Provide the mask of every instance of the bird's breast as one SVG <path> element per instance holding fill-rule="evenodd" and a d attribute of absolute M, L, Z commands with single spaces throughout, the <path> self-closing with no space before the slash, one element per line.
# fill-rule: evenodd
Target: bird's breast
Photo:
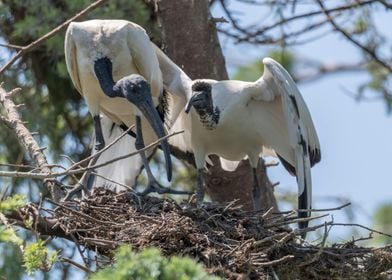
<path fill-rule="evenodd" d="M 227 119 L 221 120 L 222 121 L 212 130 L 207 129 L 199 122 L 193 123 L 192 128 L 192 144 L 203 149 L 208 154 L 215 154 L 230 160 L 240 160 L 250 154 L 261 152 L 263 143 L 257 132 L 249 126 L 250 122 L 247 122 L 246 119 L 240 118 Z"/>

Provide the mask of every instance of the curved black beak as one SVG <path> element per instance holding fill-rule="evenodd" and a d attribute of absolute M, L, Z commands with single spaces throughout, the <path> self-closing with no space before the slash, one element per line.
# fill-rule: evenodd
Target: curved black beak
<path fill-rule="evenodd" d="M 112 72 L 112 63 L 109 58 L 104 57 L 96 60 L 94 64 L 94 70 L 103 92 L 110 97 L 120 97 L 125 98 L 139 109 L 150 124 L 158 138 L 161 138 L 165 136 L 164 128 L 158 113 L 154 107 L 151 95 L 150 87 L 146 80 L 142 76 L 135 74 L 130 75 L 123 78 L 116 82 L 114 82 Z M 172 166 L 168 142 L 167 139 L 161 141 L 161 145 L 164 155 L 166 164 L 167 176 L 168 181 L 171 181 L 172 175 Z"/>
<path fill-rule="evenodd" d="M 165 136 L 164 128 L 158 113 L 153 105 L 151 94 L 149 100 L 141 102 L 134 103 L 143 114 L 150 124 L 158 138 L 161 138 Z M 161 140 L 161 145 L 164 155 L 166 164 L 167 178 L 170 182 L 172 178 L 172 165 L 171 161 L 169 145 L 167 139 Z"/>
<path fill-rule="evenodd" d="M 186 105 L 185 108 L 185 113 L 187 113 L 187 115 L 194 104 L 195 102 L 200 101 L 201 97 L 200 99 L 200 94 L 194 94 L 190 99 Z"/>
<path fill-rule="evenodd" d="M 189 114 L 189 112 L 191 109 L 192 108 L 195 97 L 195 95 L 193 95 L 189 100 L 185 107 L 185 113 Z"/>
<path fill-rule="evenodd" d="M 195 108 L 198 112 L 203 111 L 208 111 L 213 112 L 213 102 L 211 93 L 212 89 L 211 85 L 207 82 L 201 81 L 196 81 L 192 86 L 192 96 L 188 102 L 185 108 L 185 113 L 187 113 L 188 114 L 192 106 L 196 107 Z"/>

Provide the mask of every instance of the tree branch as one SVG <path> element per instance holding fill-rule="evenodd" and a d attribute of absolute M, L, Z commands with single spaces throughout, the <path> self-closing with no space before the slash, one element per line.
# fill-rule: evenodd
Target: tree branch
<path fill-rule="evenodd" d="M 81 18 L 89 12 L 95 9 L 105 2 L 107 0 L 98 0 L 90 5 L 86 8 L 74 16 L 55 28 L 35 41 L 26 46 L 20 47 L 20 50 L 3 66 L 0 70 L 0 75 L 7 69 L 19 58 L 25 53 L 34 49 L 51 37 L 58 33 L 67 27 L 71 22 Z"/>
<path fill-rule="evenodd" d="M 29 131 L 23 123 L 17 110 L 17 105 L 13 102 L 11 98 L 19 89 L 16 89 L 8 93 L 0 86 L 0 102 L 3 106 L 5 110 L 4 111 L 6 118 L 5 124 L 14 132 L 20 144 L 29 155 L 39 169 L 44 173 L 50 174 L 51 172 L 50 168 L 48 167 L 48 163 L 45 156 L 42 152 L 42 150 Z M 62 197 L 62 192 L 59 187 L 54 181 L 50 180 L 44 180 L 44 184 L 46 188 L 50 191 L 53 200 L 58 201 Z"/>
<path fill-rule="evenodd" d="M 392 67 L 379 58 L 375 51 L 371 50 L 367 47 L 363 45 L 358 41 L 354 39 L 351 35 L 340 27 L 338 25 L 335 21 L 330 14 L 330 11 L 326 9 L 322 1 L 321 0 L 317 0 L 318 3 L 322 11 L 325 15 L 329 21 L 331 25 L 335 28 L 335 30 L 339 32 L 349 41 L 361 49 L 371 57 L 379 64 L 385 68 L 390 72 L 392 72 Z"/>
<path fill-rule="evenodd" d="M 38 211 L 37 206 L 33 204 L 29 204 L 17 211 L 16 210 L 11 212 L 5 213 L 4 214 L 10 224 L 19 226 L 26 229 L 31 230 L 35 230 L 41 235 L 53 236 L 67 239 L 68 240 L 73 241 L 70 235 L 67 234 L 59 225 L 58 220 L 54 218 L 50 218 L 42 216 Z M 32 221 L 32 223 L 28 223 L 34 225 L 34 229 L 29 226 L 25 221 Z"/>

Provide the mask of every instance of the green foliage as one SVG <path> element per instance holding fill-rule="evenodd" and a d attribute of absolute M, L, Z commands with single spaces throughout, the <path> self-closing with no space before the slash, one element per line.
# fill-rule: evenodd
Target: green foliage
<path fill-rule="evenodd" d="M 101 270 L 90 277 L 91 280 L 101 280 L 112 279 L 125 280 L 129 279 L 140 280 L 169 280 L 173 279 L 184 280 L 216 280 L 220 278 L 208 275 L 203 269 L 202 266 L 195 261 L 187 257 L 182 258 L 176 257 L 169 258 L 163 257 L 158 249 L 150 248 L 137 253 L 133 252 L 128 246 L 121 246 L 116 254 L 116 261 L 113 266 Z"/>
<path fill-rule="evenodd" d="M 5 213 L 3 212 L 7 212 L 23 207 L 25 204 L 26 206 L 26 197 L 25 195 L 17 194 L 10 197 L 0 202 L 0 212 Z"/>
<path fill-rule="evenodd" d="M 390 234 L 392 233 L 392 202 L 388 203 L 386 203 L 380 206 L 376 211 L 374 215 L 374 223 L 375 223 L 374 227 L 383 232 Z M 383 244 L 392 244 L 392 238 L 387 236 L 377 236 L 375 239 L 378 243 Z"/>
<path fill-rule="evenodd" d="M 2 243 L 9 242 L 19 246 L 23 244 L 23 240 L 17 236 L 14 230 L 10 227 L 0 226 L 0 243 Z"/>
<path fill-rule="evenodd" d="M 264 67 L 262 62 L 262 58 L 257 61 L 241 67 L 239 68 L 232 78 L 236 80 L 249 81 L 254 81 L 258 79 L 262 74 L 264 70 Z M 293 71 L 294 67 L 295 58 L 294 54 L 286 50 L 276 49 L 278 50 L 273 50 L 269 52 L 266 56 L 270 57 L 274 59 L 280 63 L 283 67 L 291 73 Z"/>
<path fill-rule="evenodd" d="M 48 249 L 45 245 L 45 243 L 42 239 L 38 241 L 25 246 L 23 255 L 24 265 L 28 273 L 29 274 L 33 274 L 38 268 L 45 271 L 49 271 L 54 263 L 57 261 L 57 253 L 58 252 L 54 251 L 49 254 Z"/>

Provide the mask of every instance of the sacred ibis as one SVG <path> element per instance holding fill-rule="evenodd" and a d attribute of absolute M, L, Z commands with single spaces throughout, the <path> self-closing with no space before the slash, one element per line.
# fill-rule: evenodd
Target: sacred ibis
<path fill-rule="evenodd" d="M 180 131 L 185 129 L 184 133 L 185 137 L 178 135 L 169 138 L 169 143 L 184 152 L 192 152 L 190 146 L 183 142 L 185 139 L 189 139 L 189 131 L 184 123 L 188 120 L 185 116 L 184 108 L 186 104 L 186 96 L 191 94 L 191 90 L 192 80 L 164 53 L 154 44 L 151 43 L 159 62 L 159 66 L 162 73 L 163 82 L 163 86 L 166 93 L 162 96 L 161 101 L 158 107 L 159 112 L 164 121 L 167 130 L 174 132 Z M 95 183 L 96 186 L 106 186 L 117 192 L 126 190 L 125 185 L 130 186 L 134 185 L 142 167 L 143 163 L 139 157 L 133 157 L 116 161 L 108 165 L 96 169 L 97 177 Z M 102 153 L 96 164 L 103 163 L 134 151 L 135 138 L 130 135 L 126 135 L 107 150 Z M 121 135 L 128 128 L 115 122 L 103 114 L 101 114 L 102 132 L 107 143 L 111 142 Z M 182 192 L 186 194 L 189 192 Z"/>
<path fill-rule="evenodd" d="M 247 82 L 231 80 L 226 81 L 200 80 L 194 81 L 192 85 L 192 95 L 188 99 L 185 111 L 190 117 L 190 142 L 193 150 L 198 171 L 197 190 L 196 194 L 198 205 L 202 202 L 204 193 L 203 188 L 203 175 L 206 159 L 211 153 L 220 156 L 222 167 L 231 170 L 235 169 L 239 161 L 247 157 L 253 169 L 254 185 L 252 193 L 255 208 L 259 211 L 259 206 L 256 202 L 260 197 L 260 186 L 256 174 L 256 170 L 260 155 L 273 149 L 286 169 L 297 176 L 298 188 L 298 209 L 310 209 L 312 196 L 310 167 L 321 160 L 319 140 L 309 111 L 295 83 L 287 71 L 277 62 L 270 58 L 264 58 L 264 75 L 255 82 Z M 310 216 L 310 212 L 300 212 L 299 217 L 305 217 Z M 300 227 L 306 226 L 308 222 L 300 223 Z"/>
<path fill-rule="evenodd" d="M 162 76 L 154 49 L 144 29 L 135 23 L 123 20 L 91 20 L 83 22 L 75 22 L 70 24 L 67 30 L 65 38 L 65 53 L 67 68 L 75 87 L 85 99 L 90 112 L 93 117 L 94 123 L 96 143 L 96 150 L 103 149 L 105 142 L 100 117 L 101 113 L 109 117 L 111 121 L 118 125 L 132 126 L 136 121 L 136 136 L 135 145 L 137 149 L 144 148 L 144 142 L 148 144 L 165 135 L 164 128 L 155 107 L 162 92 Z M 152 174 L 145 154 L 141 153 L 141 159 L 148 175 L 148 186 L 144 194 L 152 191 L 165 192 L 169 191 L 158 183 Z M 167 139 L 160 142 L 165 156 L 168 181 L 172 178 L 172 168 Z"/>

